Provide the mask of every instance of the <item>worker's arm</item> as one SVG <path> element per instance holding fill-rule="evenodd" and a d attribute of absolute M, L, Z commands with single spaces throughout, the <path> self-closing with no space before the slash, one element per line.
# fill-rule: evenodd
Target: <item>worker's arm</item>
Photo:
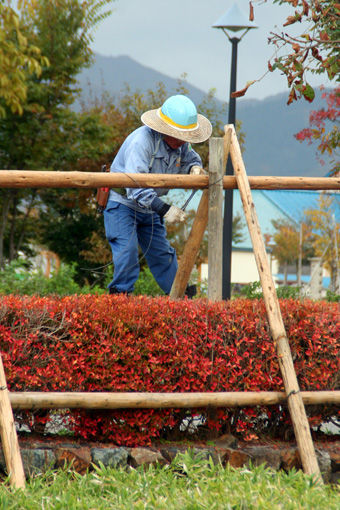
<path fill-rule="evenodd" d="M 143 136 L 143 132 L 140 136 L 136 137 L 131 143 L 125 155 L 124 167 L 126 172 L 131 174 L 148 173 L 149 171 L 149 166 L 154 149 L 154 145 L 151 138 L 147 136 Z M 150 188 L 127 188 L 127 198 L 133 200 L 141 207 L 152 210 L 162 216 L 164 216 L 168 211 L 171 206 L 158 197 L 156 191 Z M 136 175 L 136 180 L 138 183 L 138 175 Z"/>
<path fill-rule="evenodd" d="M 194 166 L 202 167 L 202 162 L 201 158 L 197 152 L 192 148 L 191 144 L 187 143 L 182 147 L 181 169 L 181 173 L 185 173 L 188 174 L 191 172 L 191 168 L 196 167 Z"/>

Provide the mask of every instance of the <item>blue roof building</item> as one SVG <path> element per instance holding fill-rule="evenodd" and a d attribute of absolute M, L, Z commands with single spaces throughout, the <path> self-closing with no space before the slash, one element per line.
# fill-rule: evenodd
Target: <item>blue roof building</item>
<path fill-rule="evenodd" d="M 340 194 L 337 192 L 326 192 L 298 190 L 252 190 L 252 195 L 262 235 L 266 234 L 273 235 L 275 230 L 271 220 L 281 220 L 290 222 L 298 227 L 303 220 L 307 210 L 319 208 L 319 199 L 321 193 L 325 193 L 333 199 L 331 208 L 334 214 L 335 220 L 338 224 L 340 221 Z M 244 259 L 242 264 L 243 268 L 241 274 L 237 270 L 240 257 L 240 252 L 247 252 L 252 254 L 253 250 L 251 241 L 245 219 L 242 231 L 242 241 L 233 247 L 232 276 L 232 281 L 240 280 L 242 274 L 247 274 Z M 239 214 L 244 218 L 243 208 L 239 191 L 235 189 L 234 193 L 233 214 Z M 279 267 L 270 257 L 271 268 L 276 281 L 283 281 L 283 274 L 279 273 Z M 257 270 L 254 273 L 254 261 L 248 258 L 248 272 L 257 277 L 250 281 L 258 281 Z M 330 280 L 329 276 L 323 276 L 323 287 L 327 288 L 330 284 Z M 296 274 L 288 274 L 288 281 L 296 281 Z M 308 283 L 310 276 L 302 275 L 302 282 Z"/>
<path fill-rule="evenodd" d="M 252 196 L 261 230 L 263 236 L 266 234 L 273 235 L 275 230 L 271 220 L 281 220 L 290 222 L 298 227 L 305 215 L 305 212 L 309 209 L 318 209 L 319 205 L 319 197 L 322 192 L 333 198 L 332 208 L 336 222 L 340 222 L 340 193 L 332 191 L 325 192 L 304 190 L 252 190 Z M 232 246 L 232 268 L 231 279 L 232 283 L 248 283 L 259 280 L 252 244 L 243 210 L 240 194 L 238 190 L 234 190 L 233 209 L 234 216 L 238 214 L 243 218 L 242 237 L 242 241 Z M 279 274 L 279 270 L 277 262 L 267 253 L 274 278 L 278 281 L 283 280 L 283 275 Z M 201 194 L 201 192 L 198 192 L 190 205 L 192 209 L 197 209 Z M 207 266 L 201 268 L 201 277 L 206 279 L 207 275 Z M 329 283 L 329 277 L 324 277 L 323 282 L 323 287 L 328 287 Z M 296 274 L 288 275 L 288 280 L 296 281 Z M 302 281 L 308 281 L 310 276 L 303 276 Z"/>
<path fill-rule="evenodd" d="M 304 217 L 305 213 L 308 209 L 318 209 L 319 205 L 319 199 L 321 192 L 317 191 L 283 190 L 252 190 L 252 195 L 256 210 L 262 234 L 268 234 L 273 235 L 275 230 L 271 220 L 283 220 L 288 221 L 296 225 L 300 224 Z M 324 192 L 333 199 L 332 209 L 334 213 L 336 222 L 340 222 L 340 194 L 337 192 Z M 242 231 L 243 241 L 234 247 L 238 249 L 242 248 L 252 250 L 252 244 L 245 221 L 245 225 Z M 233 203 L 233 215 L 239 214 L 244 218 L 243 208 L 239 191 L 235 189 Z"/>

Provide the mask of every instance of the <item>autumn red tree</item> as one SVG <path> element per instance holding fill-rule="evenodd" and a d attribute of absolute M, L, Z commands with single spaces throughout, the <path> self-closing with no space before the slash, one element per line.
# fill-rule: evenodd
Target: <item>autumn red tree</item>
<path fill-rule="evenodd" d="M 325 154 L 332 157 L 331 163 L 332 167 L 330 173 L 334 175 L 340 171 L 339 150 L 340 135 L 338 127 L 340 114 L 340 86 L 331 91 L 324 91 L 322 97 L 326 102 L 327 106 L 318 110 L 311 111 L 309 118 L 309 127 L 303 129 L 294 136 L 298 141 L 307 141 L 310 145 L 314 142 L 318 143 L 317 148 L 321 156 Z M 330 121 L 332 124 L 331 130 L 327 130 Z M 322 158 L 318 159 L 323 163 Z"/>
<path fill-rule="evenodd" d="M 274 3 L 291 7 L 292 12 L 288 17 L 282 20 L 282 31 L 270 32 L 267 43 L 274 45 L 275 51 L 274 55 L 268 62 L 268 71 L 273 72 L 278 71 L 286 78 L 289 91 L 287 105 L 302 97 L 311 103 L 314 99 L 315 92 L 309 81 L 312 74 L 324 75 L 331 81 L 336 80 L 339 75 L 340 51 L 340 4 L 338 0 L 273 0 Z M 295 136 L 299 141 L 318 142 L 318 150 L 321 155 L 332 155 L 330 174 L 336 174 L 339 170 L 339 162 L 336 154 L 339 144 L 339 132 L 338 125 L 339 119 L 340 87 L 338 86 L 333 90 L 323 93 L 327 106 L 318 110 L 313 110 L 310 115 L 309 126 L 299 132 Z M 249 20 L 255 20 L 255 7 L 267 4 L 267 0 L 254 0 L 249 2 L 250 6 Z M 244 95 L 248 87 L 257 80 L 253 80 L 243 90 L 235 92 L 235 96 Z"/>

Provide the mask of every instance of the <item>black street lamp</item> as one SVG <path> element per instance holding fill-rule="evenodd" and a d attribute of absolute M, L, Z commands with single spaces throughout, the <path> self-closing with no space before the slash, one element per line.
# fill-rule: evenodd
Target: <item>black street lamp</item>
<path fill-rule="evenodd" d="M 237 55 L 238 44 L 247 32 L 251 29 L 258 27 L 253 23 L 248 21 L 246 17 L 240 10 L 236 3 L 230 9 L 215 22 L 211 27 L 222 29 L 232 45 L 231 73 L 230 82 L 228 124 L 236 124 L 236 98 L 232 98 L 232 93 L 236 91 Z M 233 189 L 225 190 L 224 201 L 223 237 L 222 272 L 222 298 L 226 300 L 231 298 L 231 266 L 232 244 L 233 197 Z M 226 170 L 226 175 L 233 175 L 233 169 L 230 157 L 228 158 Z M 231 37 L 226 30 L 233 32 L 243 31 L 240 37 Z"/>

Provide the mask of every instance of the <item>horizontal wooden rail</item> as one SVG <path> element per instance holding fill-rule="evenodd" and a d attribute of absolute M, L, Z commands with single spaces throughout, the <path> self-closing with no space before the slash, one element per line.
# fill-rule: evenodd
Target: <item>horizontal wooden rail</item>
<path fill-rule="evenodd" d="M 131 173 L 127 174 L 117 173 L 89 172 L 69 171 L 71 172 L 51 171 L 7 170 L 0 170 L 0 188 L 95 188 L 103 186 L 116 187 L 147 188 L 205 189 L 209 187 L 209 176 L 198 176 L 175 174 L 141 174 Z M 325 177 L 298 177 L 254 176 L 249 178 L 250 187 L 254 189 L 294 189 L 317 190 L 340 190 L 340 177 L 329 178 Z M 236 176 L 224 176 L 223 181 L 223 189 L 237 189 Z"/>
<path fill-rule="evenodd" d="M 286 402 L 286 395 L 282 392 L 227 392 L 167 393 L 142 393 L 80 392 L 10 392 L 10 401 L 13 409 L 55 409 L 72 408 L 95 409 L 144 408 L 192 408 L 209 406 L 214 407 L 237 407 L 263 405 L 273 405 Z M 340 404 L 340 391 L 306 391 L 301 393 L 304 404 L 308 405 L 325 404 Z"/>

